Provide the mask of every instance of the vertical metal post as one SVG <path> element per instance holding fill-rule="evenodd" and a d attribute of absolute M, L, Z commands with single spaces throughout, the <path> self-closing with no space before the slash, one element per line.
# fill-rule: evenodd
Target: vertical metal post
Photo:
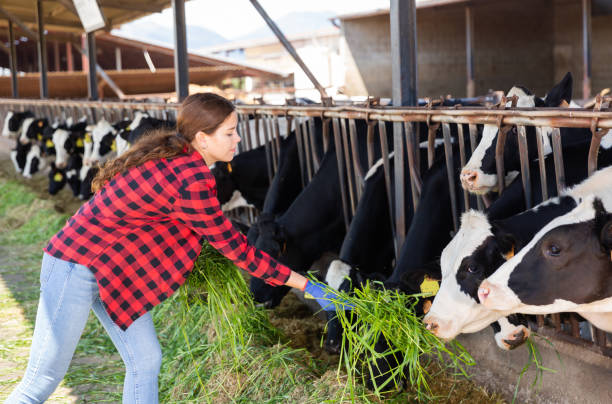
<path fill-rule="evenodd" d="M 10 50 L 9 57 L 10 58 L 9 63 L 11 72 L 12 90 L 12 98 L 19 98 L 18 91 L 17 63 L 16 49 L 13 27 L 13 24 L 11 20 L 8 21 Z"/>
<path fill-rule="evenodd" d="M 54 55 L 54 70 L 56 71 L 60 71 L 60 58 L 59 43 L 58 41 L 54 41 L 53 43 Z"/>
<path fill-rule="evenodd" d="M 48 98 L 47 66 L 47 53 L 43 17 L 43 9 L 42 0 L 37 0 L 36 6 L 36 10 L 38 34 L 38 56 L 40 80 L 40 98 Z"/>
<path fill-rule="evenodd" d="M 86 33 L 87 51 L 87 57 L 88 61 L 87 65 L 88 69 L 88 96 L 90 100 L 98 100 L 99 97 L 98 92 L 97 82 L 96 67 L 96 58 L 95 39 L 94 32 Z"/>
<path fill-rule="evenodd" d="M 392 60 L 392 89 L 393 105 L 398 106 L 404 105 L 417 106 L 417 66 L 416 51 L 417 45 L 416 38 L 416 13 L 415 0 L 391 0 L 390 17 L 391 52 Z"/>
<path fill-rule="evenodd" d="M 184 0 L 172 0 L 172 4 L 174 19 L 174 42 L 175 48 L 174 57 L 175 79 L 175 85 L 177 96 L 179 102 L 188 96 L 188 84 L 189 80 L 187 48 L 186 38 L 185 11 Z"/>
<path fill-rule="evenodd" d="M 417 106 L 417 85 L 416 80 L 417 76 L 416 41 L 416 9 L 415 0 L 390 0 L 390 31 L 392 66 L 392 91 L 393 105 L 397 106 L 408 105 Z M 401 248 L 405 237 L 405 224 L 403 220 L 405 208 L 404 193 L 404 164 L 403 127 L 402 122 L 394 123 L 394 137 L 395 163 L 394 167 L 395 175 L 395 221 L 397 245 Z"/>
<path fill-rule="evenodd" d="M 590 97 L 591 89 L 591 34 L 592 30 L 591 21 L 591 0 L 582 0 L 582 17 L 583 39 L 583 98 L 586 99 Z"/>
<path fill-rule="evenodd" d="M 66 51 L 67 71 L 69 72 L 73 72 L 74 70 L 74 64 L 72 50 L 72 45 L 70 42 L 66 42 L 65 47 L 66 47 Z"/>
<path fill-rule="evenodd" d="M 115 49 L 116 69 L 117 71 L 121 71 L 122 69 L 121 49 L 120 47 L 116 47 Z"/>
<path fill-rule="evenodd" d="M 474 25 L 473 11 L 471 6 L 465 6 L 466 32 L 466 73 L 467 75 L 466 92 L 467 97 L 475 97 L 474 67 L 473 62 L 473 23 Z"/>

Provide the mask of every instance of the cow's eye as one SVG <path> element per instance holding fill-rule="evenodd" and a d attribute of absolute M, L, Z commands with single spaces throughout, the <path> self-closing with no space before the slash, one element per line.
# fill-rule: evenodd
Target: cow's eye
<path fill-rule="evenodd" d="M 555 244 L 552 244 L 548 246 L 547 251 L 548 255 L 555 257 L 560 255 L 561 251 L 560 247 Z"/>
<path fill-rule="evenodd" d="M 477 269 L 475 265 L 470 265 L 467 267 L 467 271 L 472 274 L 477 272 Z"/>

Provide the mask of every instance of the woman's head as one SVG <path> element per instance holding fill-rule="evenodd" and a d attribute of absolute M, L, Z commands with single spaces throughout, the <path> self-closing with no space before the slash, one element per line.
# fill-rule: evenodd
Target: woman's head
<path fill-rule="evenodd" d="M 226 99 L 213 93 L 199 93 L 188 96 L 179 107 L 177 123 L 177 131 L 157 130 L 145 134 L 128 149 L 124 154 L 104 164 L 92 182 L 92 191 L 96 192 L 115 175 L 125 171 L 132 167 L 141 165 L 150 160 L 169 158 L 195 150 L 201 154 L 205 161 L 209 165 L 217 161 L 231 161 L 237 144 L 240 140 L 236 131 L 237 121 L 234 105 Z"/>
<path fill-rule="evenodd" d="M 230 161 L 233 157 L 237 144 L 240 140 L 236 130 L 237 124 L 237 115 L 233 104 L 224 98 L 213 93 L 199 93 L 188 96 L 181 105 L 178 115 L 177 127 L 180 134 L 201 154 L 205 161 L 209 165 L 217 161 Z"/>

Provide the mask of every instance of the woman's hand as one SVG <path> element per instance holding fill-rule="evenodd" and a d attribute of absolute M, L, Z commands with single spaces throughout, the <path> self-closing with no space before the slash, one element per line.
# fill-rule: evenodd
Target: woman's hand
<path fill-rule="evenodd" d="M 324 283 L 308 279 L 304 289 L 305 294 L 305 298 L 315 299 L 324 311 L 351 310 L 355 307 L 337 295 L 337 291 Z"/>

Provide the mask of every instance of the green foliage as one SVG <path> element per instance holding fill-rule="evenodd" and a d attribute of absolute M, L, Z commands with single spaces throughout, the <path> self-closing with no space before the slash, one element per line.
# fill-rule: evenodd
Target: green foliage
<path fill-rule="evenodd" d="M 464 348 L 456 341 L 446 344 L 425 329 L 420 317 L 414 313 L 418 295 L 408 295 L 367 284 L 361 289 L 356 289 L 353 295 L 341 294 L 341 296 L 355 306 L 354 310 L 341 312 L 339 318 L 344 330 L 341 361 L 348 375 L 347 388 L 353 397 L 357 381 L 364 380 L 371 382 L 375 395 L 381 398 L 384 394 L 402 389 L 404 377 L 419 400 L 432 400 L 430 384 L 431 376 L 429 370 L 434 360 L 447 365 L 448 369 L 466 376 L 465 366 L 473 365 L 474 361 Z M 380 344 L 381 339 L 387 342 L 383 345 Z"/>

